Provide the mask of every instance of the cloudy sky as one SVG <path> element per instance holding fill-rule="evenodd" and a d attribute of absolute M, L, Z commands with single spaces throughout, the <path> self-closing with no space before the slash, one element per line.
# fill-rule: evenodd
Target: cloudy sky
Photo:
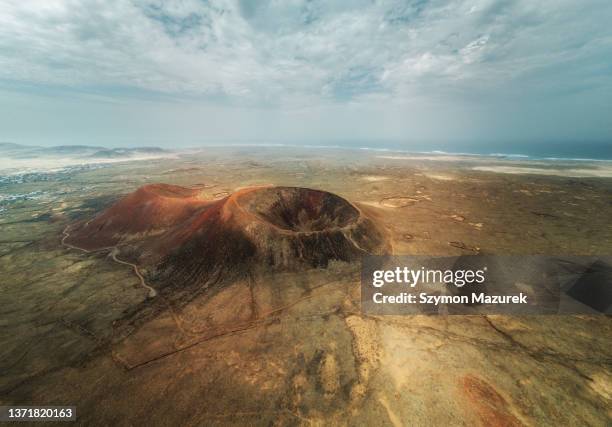
<path fill-rule="evenodd" d="M 612 4 L 611 0 L 447 0 L 381 1 L 281 0 L 123 0 L 1 0 L 0 5 L 0 141 L 42 144 L 96 143 L 114 146 L 151 144 L 181 146 L 223 142 L 318 143 L 379 143 L 387 141 L 457 144 L 467 141 L 501 144 L 524 143 L 545 144 L 551 141 L 612 141 Z"/>

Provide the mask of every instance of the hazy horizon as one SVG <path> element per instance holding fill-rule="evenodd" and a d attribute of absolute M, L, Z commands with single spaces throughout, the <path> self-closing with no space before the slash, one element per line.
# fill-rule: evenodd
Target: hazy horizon
<path fill-rule="evenodd" d="M 434 143 L 430 142 L 410 143 L 399 141 L 348 141 L 312 142 L 306 141 L 289 143 L 276 141 L 238 141 L 234 140 L 203 143 L 180 147 L 175 144 L 168 146 L 143 143 L 128 145 L 121 145 L 109 143 L 95 144 L 80 143 L 68 144 L 19 144 L 0 140 L 0 150 L 5 149 L 4 154 L 10 154 L 6 160 L 8 165 L 15 162 L 14 154 L 25 165 L 28 161 L 28 155 L 38 156 L 59 155 L 71 153 L 77 157 L 69 157 L 72 161 L 82 159 L 79 154 L 93 154 L 97 149 L 101 153 L 118 150 L 117 155 L 123 150 L 131 156 L 143 149 L 162 149 L 167 154 L 177 154 L 203 150 L 207 148 L 245 148 L 254 147 L 288 149 L 321 149 L 321 155 L 325 155 L 325 150 L 368 150 L 393 153 L 422 154 L 495 157 L 505 157 L 517 160 L 577 160 L 612 161 L 612 145 L 605 143 L 563 143 L 531 144 L 520 143 L 504 144 L 492 144 L 468 142 L 454 143 Z M 65 151 L 66 147 L 82 147 L 82 152 L 73 150 Z M 11 145 L 33 150 L 24 151 L 19 148 L 11 152 Z M 149 156 L 156 152 L 145 153 Z M 131 158 L 135 161 L 137 156 Z"/>
<path fill-rule="evenodd" d="M 22 2 L 11 0 L 0 3 L 0 141 L 44 146 L 80 144 L 119 147 L 153 145 L 168 148 L 230 143 L 365 146 L 458 152 L 473 150 L 519 154 L 542 153 L 549 155 L 612 158 L 612 27 L 612 3 L 600 0 L 531 2 L 518 0 L 334 2 L 310 1 L 275 2 L 223 1 L 178 1 L 72 2 L 67 0 Z"/>

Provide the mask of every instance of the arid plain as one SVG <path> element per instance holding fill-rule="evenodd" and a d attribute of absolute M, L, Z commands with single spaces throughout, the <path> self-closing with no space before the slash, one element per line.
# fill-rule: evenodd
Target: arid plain
<path fill-rule="evenodd" d="M 79 423 L 90 425 L 328 425 L 608 425 L 612 415 L 612 323 L 609 316 L 370 316 L 360 312 L 360 252 L 426 255 L 495 254 L 608 255 L 612 253 L 612 175 L 609 163 L 513 160 L 508 158 L 410 154 L 328 148 L 228 147 L 204 149 L 171 157 L 117 163 L 20 180 L 5 180 L 0 187 L 4 199 L 0 216 L 0 344 L 0 404 L 76 405 Z M 164 213 L 171 202 L 172 221 L 165 213 L 153 228 L 135 229 L 152 204 Z M 270 208 L 277 187 L 297 187 L 311 190 L 285 195 L 289 202 L 281 213 Z M 119 226 L 112 213 L 113 205 L 127 224 Z M 287 254 L 299 252 L 299 262 L 293 263 Z M 303 199 L 314 205 L 301 212 Z"/>

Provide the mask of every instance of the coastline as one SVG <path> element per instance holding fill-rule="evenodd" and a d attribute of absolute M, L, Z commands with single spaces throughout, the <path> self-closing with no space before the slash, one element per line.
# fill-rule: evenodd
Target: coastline
<path fill-rule="evenodd" d="M 175 159 L 193 154 L 200 154 L 212 149 L 233 149 L 246 148 L 259 149 L 318 150 L 343 151 L 353 153 L 371 153 L 374 159 L 446 162 L 471 162 L 476 164 L 465 169 L 487 172 L 512 174 L 565 176 L 575 178 L 612 178 L 612 159 L 603 158 L 599 159 L 579 157 L 544 157 L 526 154 L 453 152 L 439 150 L 423 151 L 382 147 L 327 145 L 308 145 L 252 143 L 219 145 L 215 144 L 197 147 L 177 149 L 160 155 L 148 155 L 109 159 L 97 159 L 81 157 L 38 156 L 31 159 L 7 156 L 0 164 L 0 177 L 14 177 L 30 174 L 49 174 L 70 172 L 70 169 L 103 167 L 119 163 L 150 161 L 156 161 L 166 159 Z"/>

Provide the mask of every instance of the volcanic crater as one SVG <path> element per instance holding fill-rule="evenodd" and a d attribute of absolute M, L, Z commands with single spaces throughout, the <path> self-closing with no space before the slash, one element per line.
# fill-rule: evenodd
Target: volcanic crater
<path fill-rule="evenodd" d="M 292 270 L 311 267 L 326 267 L 331 260 L 354 261 L 367 254 L 385 254 L 390 250 L 385 231 L 369 217 L 348 201 L 332 193 L 313 189 L 293 187 L 254 187 L 240 190 L 220 200 L 205 200 L 197 190 L 164 184 L 153 184 L 145 186 L 126 196 L 89 221 L 74 224 L 66 235 L 65 244 L 89 251 L 112 249 L 124 259 L 128 259 L 146 271 L 148 280 L 162 288 L 169 284 L 176 286 L 200 285 L 222 278 L 248 275 L 261 268 L 268 270 Z"/>

